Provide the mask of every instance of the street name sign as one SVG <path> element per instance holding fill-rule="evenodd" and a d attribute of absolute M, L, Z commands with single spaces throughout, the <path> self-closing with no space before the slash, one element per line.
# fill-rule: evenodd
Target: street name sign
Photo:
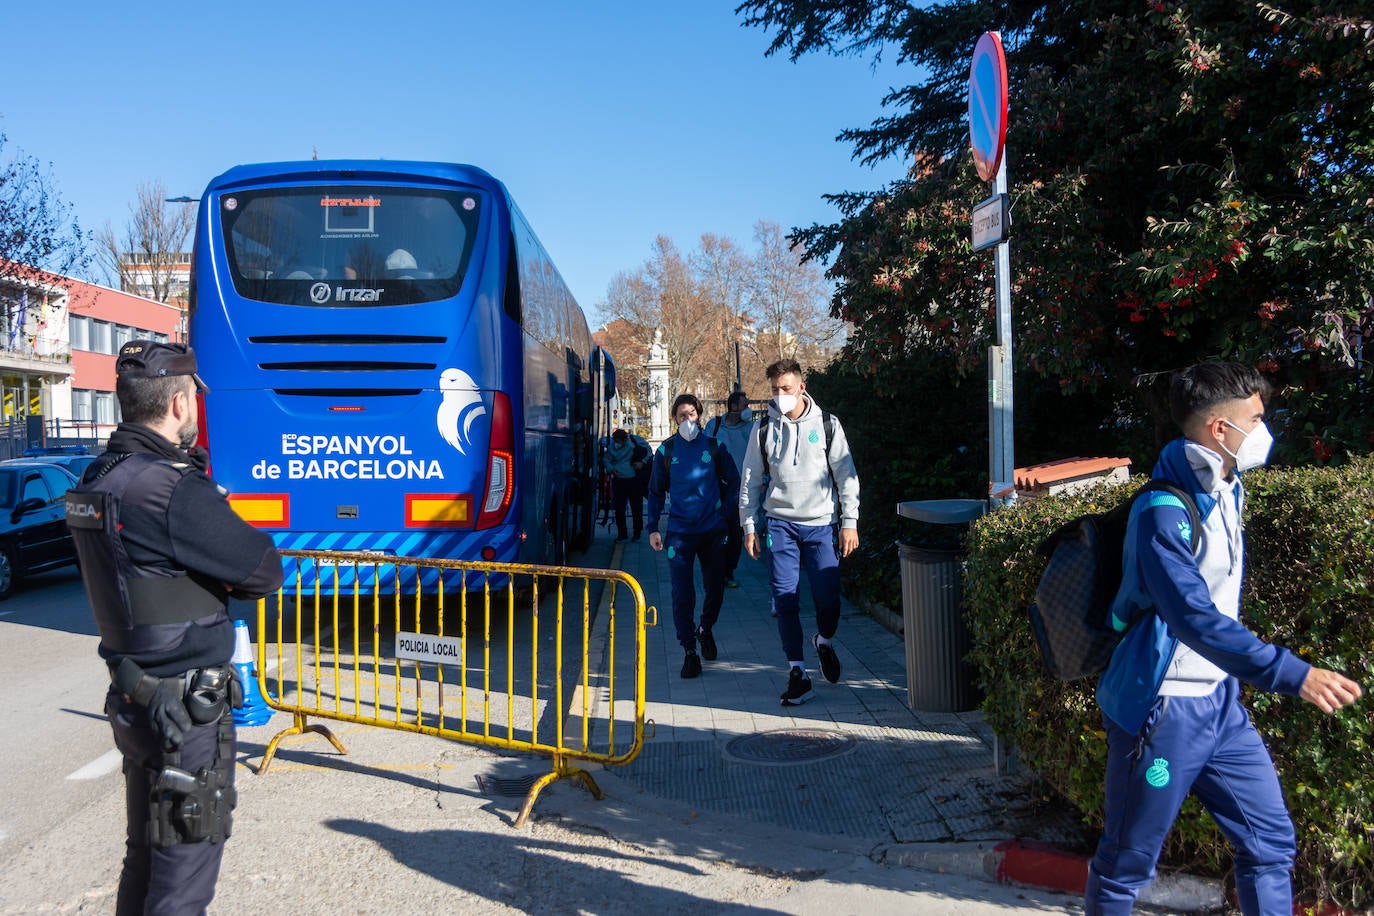
<path fill-rule="evenodd" d="M 975 206 L 972 215 L 972 244 L 975 252 L 997 245 L 1006 239 L 1009 225 L 1008 194 L 999 194 Z"/>

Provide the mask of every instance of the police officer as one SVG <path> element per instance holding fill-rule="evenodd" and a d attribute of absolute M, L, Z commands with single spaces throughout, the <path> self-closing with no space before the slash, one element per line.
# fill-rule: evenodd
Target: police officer
<path fill-rule="evenodd" d="M 127 838 L 116 913 L 202 914 L 212 899 L 235 798 L 233 783 L 236 743 L 230 707 L 242 699 L 230 660 L 234 639 L 227 598 L 255 599 L 274 591 L 283 581 L 282 564 L 269 536 L 247 525 L 230 508 L 223 490 L 207 475 L 204 451 L 192 448 L 198 431 L 197 388 L 203 389 L 193 352 L 188 346 L 137 340 L 122 345 L 116 361 L 116 390 L 124 420 L 109 439 L 107 450 L 67 495 L 67 512 L 88 597 L 100 632 L 99 653 L 109 667 L 112 683 L 105 707 L 123 763 L 126 784 Z"/>

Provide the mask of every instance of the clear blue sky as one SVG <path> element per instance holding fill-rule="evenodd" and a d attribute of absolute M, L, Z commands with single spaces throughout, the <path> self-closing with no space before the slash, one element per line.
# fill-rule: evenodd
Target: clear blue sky
<path fill-rule="evenodd" d="M 837 212 L 820 198 L 827 192 L 876 189 L 906 171 L 899 161 L 871 170 L 851 160 L 851 149 L 833 139 L 842 129 L 870 124 L 888 87 L 913 81 L 886 62 L 875 71 L 866 59 L 811 56 L 794 65 L 783 56 L 764 58 L 768 35 L 740 26 L 733 0 L 570 2 L 535 0 L 360 3 L 355 0 L 124 4 L 78 0 L 67 4 L 11 3 L 4 16 L 7 39 L 0 57 L 0 127 L 17 148 L 47 163 L 85 228 L 123 227 L 138 182 L 161 178 L 171 194 L 198 197 L 209 179 L 237 163 L 312 157 L 423 159 L 465 162 L 483 167 L 507 183 L 585 310 L 592 314 L 615 273 L 641 265 L 656 234 L 667 234 L 686 251 L 707 231 L 752 244 L 752 224 L 764 218 L 787 227 L 833 221 Z"/>

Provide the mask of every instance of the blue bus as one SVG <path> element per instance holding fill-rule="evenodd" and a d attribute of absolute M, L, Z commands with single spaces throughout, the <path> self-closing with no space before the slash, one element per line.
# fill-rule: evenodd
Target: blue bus
<path fill-rule="evenodd" d="M 371 552 L 380 555 L 561 565 L 593 535 L 599 439 L 609 432 L 609 399 L 614 393 L 614 363 L 592 340 L 584 314 L 504 185 L 476 166 L 420 162 L 342 160 L 236 166 L 210 182 L 201 201 L 193 252 L 189 332 L 206 385 L 201 426 L 215 479 L 230 490 L 235 511 L 286 549 Z M 332 581 L 336 570 L 303 559 L 299 570 L 306 583 Z"/>

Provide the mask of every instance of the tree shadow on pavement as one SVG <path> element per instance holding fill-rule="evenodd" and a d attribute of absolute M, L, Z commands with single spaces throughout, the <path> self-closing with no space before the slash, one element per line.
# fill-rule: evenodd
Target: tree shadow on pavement
<path fill-rule="evenodd" d="M 702 909 L 704 899 L 690 892 L 645 883 L 635 878 L 647 866 L 675 871 L 688 880 L 708 878 L 710 874 L 693 865 L 650 855 L 639 855 L 611 849 L 537 839 L 524 832 L 493 833 L 458 830 L 401 831 L 382 824 L 352 819 L 329 819 L 323 825 L 339 832 L 372 841 L 404 866 L 473 895 L 529 913 L 576 912 L 690 912 Z M 775 909 L 722 903 L 708 904 L 712 912 L 777 913 Z"/>

